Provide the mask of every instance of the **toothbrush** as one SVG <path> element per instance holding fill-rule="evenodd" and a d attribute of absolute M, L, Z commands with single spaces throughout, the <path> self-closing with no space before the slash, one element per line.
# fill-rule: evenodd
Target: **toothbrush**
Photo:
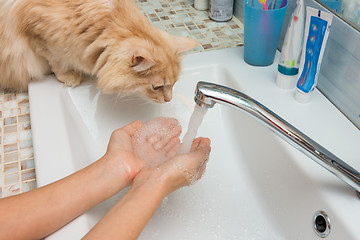
<path fill-rule="evenodd" d="M 270 10 L 273 2 L 273 0 L 271 0 L 269 4 L 269 7 L 268 7 Z"/>
<path fill-rule="evenodd" d="M 283 0 L 281 5 L 280 8 L 284 7 L 286 3 L 286 0 Z"/>
<path fill-rule="evenodd" d="M 271 9 L 275 9 L 276 5 L 276 0 L 271 0 L 269 4 L 269 7 L 267 8 Z"/>
<path fill-rule="evenodd" d="M 267 10 L 267 0 L 259 0 L 260 4 L 264 5 L 263 6 L 263 9 L 266 10 Z"/>

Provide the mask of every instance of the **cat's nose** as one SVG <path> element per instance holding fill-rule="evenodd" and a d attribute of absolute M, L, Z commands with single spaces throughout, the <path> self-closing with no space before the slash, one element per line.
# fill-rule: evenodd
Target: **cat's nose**
<path fill-rule="evenodd" d="M 166 102 L 170 102 L 172 98 L 171 99 L 171 95 L 170 97 L 164 97 L 164 101 Z"/>
<path fill-rule="evenodd" d="M 164 97 L 164 101 L 167 102 L 171 101 L 172 97 L 172 87 L 165 86 L 164 89 L 163 93 Z"/>

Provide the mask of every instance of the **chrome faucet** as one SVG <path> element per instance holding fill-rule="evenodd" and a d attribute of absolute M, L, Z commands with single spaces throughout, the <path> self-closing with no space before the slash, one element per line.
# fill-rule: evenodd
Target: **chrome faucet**
<path fill-rule="evenodd" d="M 283 139 L 335 175 L 356 190 L 359 197 L 360 197 L 360 173 L 320 145 L 307 136 L 270 110 L 252 98 L 243 93 L 227 87 L 207 82 L 198 82 L 195 92 L 195 99 L 196 104 L 203 107 L 212 108 L 216 102 L 217 103 L 233 106 L 238 109 L 243 110 L 258 119 Z"/>

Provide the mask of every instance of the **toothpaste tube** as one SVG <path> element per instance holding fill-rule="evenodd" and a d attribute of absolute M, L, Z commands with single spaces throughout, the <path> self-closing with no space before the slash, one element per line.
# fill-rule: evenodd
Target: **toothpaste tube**
<path fill-rule="evenodd" d="M 304 34 L 305 16 L 305 11 L 304 0 L 297 0 L 297 6 L 294 11 L 285 36 L 280 58 L 278 66 L 278 71 L 276 81 L 277 86 L 283 89 L 291 89 L 295 88 L 300 62 L 300 58 L 302 50 Z"/>
<path fill-rule="evenodd" d="M 328 13 L 309 7 L 307 7 L 307 13 L 305 29 L 304 42 L 300 64 L 300 75 L 296 86 L 297 88 L 295 97 L 297 101 L 303 103 L 308 102 L 310 98 L 310 94 L 316 87 L 320 70 L 320 67 L 325 48 L 329 33 L 332 20 L 332 15 Z"/>

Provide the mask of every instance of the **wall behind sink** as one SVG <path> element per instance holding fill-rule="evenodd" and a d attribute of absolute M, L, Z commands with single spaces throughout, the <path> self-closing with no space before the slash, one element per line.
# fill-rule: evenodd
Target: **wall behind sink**
<path fill-rule="evenodd" d="M 319 78 L 318 89 L 351 121 L 360 129 L 360 32 L 349 25 L 338 17 L 334 15 L 330 33 L 323 59 Z M 288 7 L 278 47 L 278 49 L 281 49 L 287 26 L 292 13 L 296 6 L 296 0 L 289 0 Z M 234 15 L 243 22 L 243 0 L 235 0 L 234 9 Z M 305 0 L 305 5 L 324 10 L 323 6 L 313 0 Z"/>

